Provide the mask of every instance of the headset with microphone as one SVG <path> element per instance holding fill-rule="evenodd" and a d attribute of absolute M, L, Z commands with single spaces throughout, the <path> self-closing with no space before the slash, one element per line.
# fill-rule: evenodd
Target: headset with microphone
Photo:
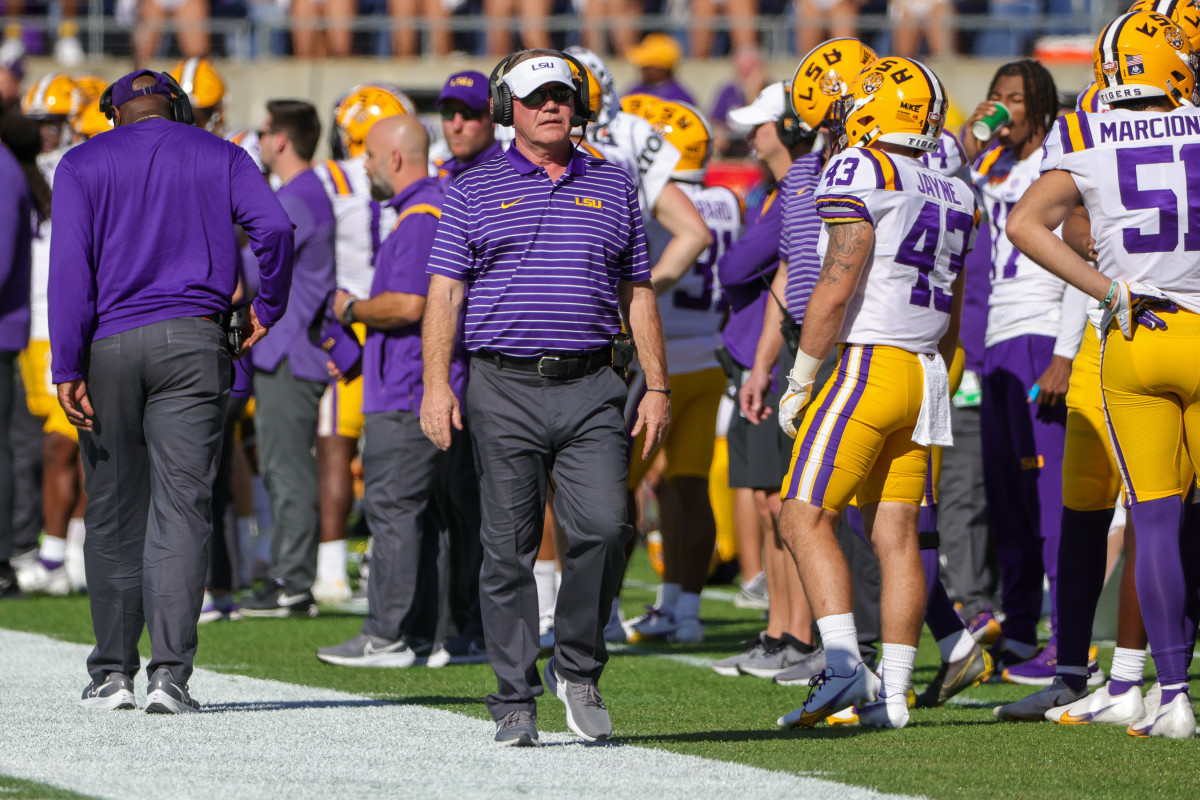
<path fill-rule="evenodd" d="M 194 126 L 195 122 L 192 106 L 185 92 L 173 76 L 168 72 L 154 74 L 160 74 L 172 92 L 170 103 L 172 119 L 177 122 Z M 112 98 L 115 82 L 106 88 L 99 101 L 100 109 L 107 119 L 113 120 L 115 110 L 112 105 Z"/>
<path fill-rule="evenodd" d="M 514 100 L 511 89 L 503 79 L 507 67 L 515 57 L 531 51 L 522 51 L 506 57 L 495 66 L 489 78 L 489 92 L 491 103 L 493 121 L 498 125 L 509 126 L 513 125 L 513 104 Z M 571 119 L 572 128 L 595 120 L 595 116 L 590 107 L 589 100 L 589 87 L 586 68 L 574 57 L 559 51 L 547 50 L 544 55 L 561 58 L 569 63 L 573 69 L 573 92 L 575 109 Z"/>
<path fill-rule="evenodd" d="M 813 137 L 816 132 L 811 130 L 805 130 L 792 105 L 791 98 L 791 85 L 785 83 L 783 87 L 784 97 L 784 110 L 782 116 L 776 120 L 776 128 L 781 142 L 789 149 L 802 142 Z"/>

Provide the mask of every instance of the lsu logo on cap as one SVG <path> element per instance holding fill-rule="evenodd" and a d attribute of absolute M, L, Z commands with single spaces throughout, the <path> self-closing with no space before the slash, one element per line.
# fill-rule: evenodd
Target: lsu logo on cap
<path fill-rule="evenodd" d="M 455 78 L 450 81 L 450 86 L 458 86 L 473 87 L 474 83 L 473 77 L 465 76 L 461 76 Z"/>
<path fill-rule="evenodd" d="M 531 71 L 536 71 L 544 69 L 553 69 L 556 65 L 552 62 L 539 62 L 532 65 Z"/>

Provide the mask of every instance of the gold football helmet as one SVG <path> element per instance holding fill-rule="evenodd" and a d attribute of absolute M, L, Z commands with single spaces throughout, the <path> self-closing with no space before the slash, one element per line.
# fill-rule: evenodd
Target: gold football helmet
<path fill-rule="evenodd" d="M 642 114 L 682 155 L 672 174 L 680 180 L 697 183 L 703 181 L 711 154 L 712 133 L 702 113 L 689 104 L 676 101 L 666 101 L 654 98 L 655 102 L 646 106 Z"/>
<path fill-rule="evenodd" d="M 849 38 L 837 38 L 825 42 L 808 53 L 800 63 L 791 82 L 790 99 L 793 108 L 800 121 L 800 128 L 806 132 L 812 131 L 825 123 L 832 104 L 848 92 L 849 85 L 860 72 L 877 59 L 876 53 L 857 39 Z"/>
<path fill-rule="evenodd" d="M 348 158 L 354 158 L 364 153 L 366 136 L 371 127 L 381 118 L 403 114 L 416 114 L 416 109 L 412 102 L 400 89 L 384 82 L 356 86 L 339 100 L 334 110 L 334 124 Z"/>
<path fill-rule="evenodd" d="M 832 112 L 831 131 L 835 139 L 835 147 L 867 146 L 878 141 L 930 152 L 937 151 L 948 105 L 945 88 L 936 74 L 919 62 L 912 59 L 889 57 L 877 60 L 854 79 L 848 94 L 835 104 Z"/>
<path fill-rule="evenodd" d="M 1106 104 L 1132 99 L 1166 97 L 1174 106 L 1191 105 L 1197 83 L 1192 46 L 1185 32 L 1168 17 L 1154 12 L 1137 11 L 1120 16 L 1107 25 L 1096 42 L 1093 57 L 1093 66 L 1096 82 L 1101 87 L 1097 97 Z"/>
<path fill-rule="evenodd" d="M 189 58 L 175 63 L 170 73 L 179 83 L 195 109 L 208 109 L 214 107 L 223 102 L 226 88 L 224 80 L 209 60 L 205 58 Z"/>
<path fill-rule="evenodd" d="M 108 85 L 103 79 L 93 76 L 76 76 L 74 80 L 75 86 L 72 96 L 72 103 L 68 121 L 75 138 L 81 141 L 91 138 L 97 134 L 112 129 L 112 123 L 99 109 L 99 100 Z"/>
<path fill-rule="evenodd" d="M 650 119 L 653 112 L 653 106 L 657 103 L 662 101 L 655 96 L 643 93 L 625 96 L 621 100 L 621 109 L 626 112 L 648 119 Z"/>
<path fill-rule="evenodd" d="M 23 115 L 39 121 L 64 121 L 70 114 L 75 83 L 67 74 L 51 74 L 43 77 L 25 94 L 21 106 Z"/>

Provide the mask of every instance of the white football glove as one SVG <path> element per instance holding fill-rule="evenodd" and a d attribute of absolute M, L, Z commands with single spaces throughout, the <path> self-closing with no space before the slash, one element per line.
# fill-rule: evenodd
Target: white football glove
<path fill-rule="evenodd" d="M 797 354 L 795 364 L 787 376 L 788 387 L 780 399 L 778 421 L 781 428 L 788 436 L 794 439 L 798 435 L 797 423 L 801 413 L 809 400 L 817 369 L 822 359 L 813 358 L 800 349 Z"/>
<path fill-rule="evenodd" d="M 1114 281 L 1114 303 L 1112 309 L 1102 308 L 1100 329 L 1105 331 L 1114 319 L 1125 338 L 1131 340 L 1138 324 L 1153 330 L 1166 330 L 1166 323 L 1154 312 L 1174 313 L 1178 307 L 1159 290 L 1145 283 L 1135 282 Z"/>

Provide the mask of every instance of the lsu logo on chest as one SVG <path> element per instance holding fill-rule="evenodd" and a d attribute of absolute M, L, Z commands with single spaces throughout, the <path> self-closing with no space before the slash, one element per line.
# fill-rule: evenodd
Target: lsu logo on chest
<path fill-rule="evenodd" d="M 598 199 L 586 197 L 576 196 L 574 199 L 574 205 L 581 206 L 598 210 L 602 210 L 602 201 Z"/>

